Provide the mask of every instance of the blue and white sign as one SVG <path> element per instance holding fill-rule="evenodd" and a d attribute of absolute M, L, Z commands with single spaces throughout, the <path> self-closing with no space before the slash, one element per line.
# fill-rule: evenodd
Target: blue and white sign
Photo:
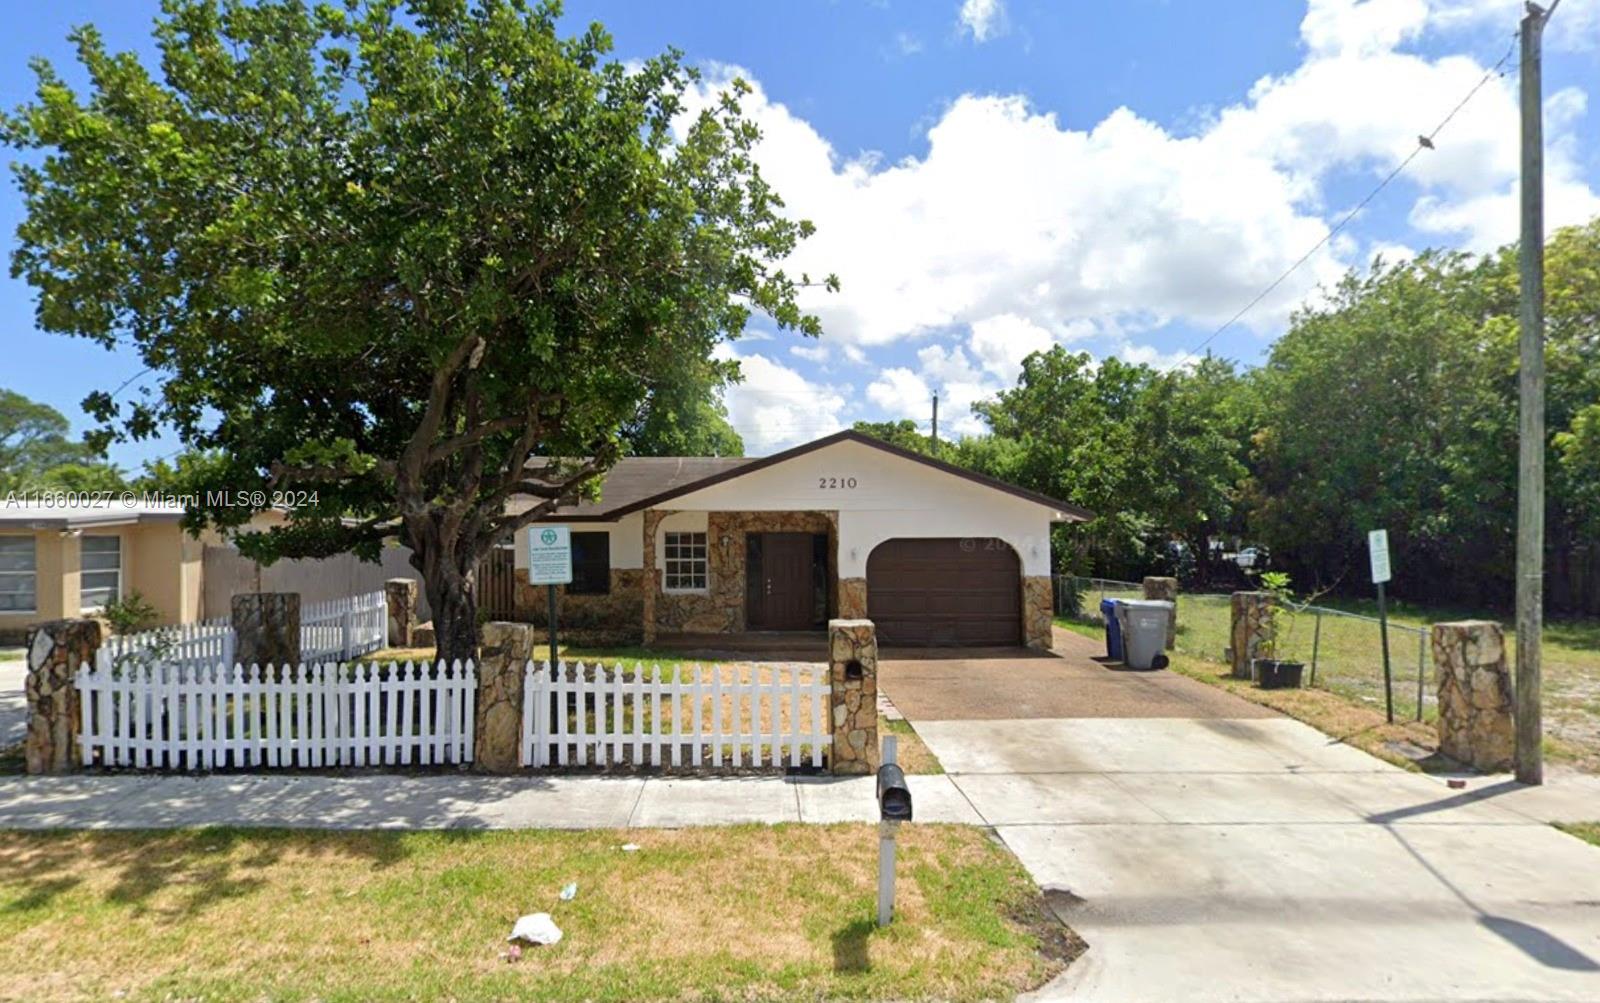
<path fill-rule="evenodd" d="M 528 530 L 528 551 L 529 583 L 535 585 L 569 584 L 572 580 L 571 545 L 569 528 L 565 526 L 533 525 Z"/>

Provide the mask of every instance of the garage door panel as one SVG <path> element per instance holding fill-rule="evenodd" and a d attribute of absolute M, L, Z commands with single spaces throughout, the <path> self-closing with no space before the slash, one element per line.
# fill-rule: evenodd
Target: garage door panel
<path fill-rule="evenodd" d="M 977 539 L 896 539 L 880 544 L 868 558 L 868 616 L 875 621 L 880 637 L 885 643 L 927 645 L 1009 645 L 1021 641 L 1020 563 L 1014 551 L 1000 541 Z"/>

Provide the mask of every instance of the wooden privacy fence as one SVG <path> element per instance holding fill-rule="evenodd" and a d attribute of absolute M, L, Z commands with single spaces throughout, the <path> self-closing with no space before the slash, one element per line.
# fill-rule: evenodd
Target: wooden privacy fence
<path fill-rule="evenodd" d="M 684 766 L 720 768 L 823 766 L 823 746 L 832 741 L 827 712 L 830 688 L 826 669 L 801 666 L 683 666 L 664 673 L 659 665 L 612 668 L 528 663 L 525 679 L 521 759 L 523 766 Z"/>
<path fill-rule="evenodd" d="M 516 603 L 515 552 L 509 544 L 492 548 L 480 561 L 476 570 L 476 579 L 478 607 L 490 620 L 516 620 Z"/>
<path fill-rule="evenodd" d="M 81 698 L 80 743 L 84 765 L 156 769 L 297 768 L 463 764 L 473 760 L 477 676 L 474 663 L 314 665 L 286 667 L 117 663 L 102 649 L 94 669 L 80 667 L 75 682 Z"/>

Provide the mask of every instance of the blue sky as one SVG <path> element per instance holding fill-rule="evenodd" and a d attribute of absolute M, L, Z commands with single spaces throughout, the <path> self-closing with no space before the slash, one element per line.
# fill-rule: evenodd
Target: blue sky
<path fill-rule="evenodd" d="M 839 0 L 658 2 L 573 0 L 569 23 L 605 22 L 626 60 L 676 46 L 707 73 L 700 101 L 738 73 L 758 88 L 747 109 L 766 130 L 760 161 L 795 211 L 820 227 L 794 265 L 841 276 L 844 291 L 808 302 L 823 317 L 826 335 L 814 343 L 759 326 L 727 352 L 740 358 L 748 380 L 729 394 L 730 413 L 752 453 L 768 452 L 863 418 L 926 418 L 932 393 L 941 393 L 942 430 L 976 432 L 969 405 L 1011 383 L 1026 351 L 1052 344 L 1172 366 L 1316 242 L 1464 96 L 1509 44 L 1522 5 L 1516 0 L 1139 0 L 1115 4 L 1013 0 Z M 1255 364 L 1292 310 L 1348 267 L 1434 245 L 1484 250 L 1515 236 L 1515 74 L 1486 85 L 1403 176 L 1251 315 L 1210 343 L 1218 353 Z M 1565 0 L 1550 31 L 1546 68 L 1550 224 L 1577 222 L 1600 212 L 1600 114 L 1588 105 L 1600 66 L 1600 0 Z M 114 389 L 141 370 L 135 358 L 33 330 L 31 289 L 0 279 L 0 313 L 8 341 L 0 384 L 53 404 L 84 428 L 79 402 L 90 389 Z M 63 0 L 13 8 L 0 45 L 0 99 L 10 108 L 32 93 L 27 58 L 43 54 L 76 81 L 65 36 L 71 25 L 93 21 L 115 47 L 146 53 L 154 0 Z M 112 457 L 129 469 L 177 447 L 167 441 L 115 447 Z M 14 231 L 20 202 L 10 184 L 0 196 L 0 229 Z"/>

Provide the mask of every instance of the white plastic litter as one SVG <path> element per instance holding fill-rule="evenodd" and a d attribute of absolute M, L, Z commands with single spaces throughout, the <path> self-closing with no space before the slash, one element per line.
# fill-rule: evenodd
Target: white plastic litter
<path fill-rule="evenodd" d="M 552 945 L 559 942 L 563 936 L 562 931 L 557 927 L 548 913 L 536 913 L 519 917 L 507 941 L 521 940 L 532 944 L 543 945 Z"/>
<path fill-rule="evenodd" d="M 627 843 L 622 845 L 620 848 L 626 852 L 634 852 L 640 849 L 639 845 L 631 843 Z"/>
<path fill-rule="evenodd" d="M 574 899 L 577 893 L 578 887 L 576 883 L 569 883 L 560 891 L 560 899 L 564 901 L 569 901 Z"/>

